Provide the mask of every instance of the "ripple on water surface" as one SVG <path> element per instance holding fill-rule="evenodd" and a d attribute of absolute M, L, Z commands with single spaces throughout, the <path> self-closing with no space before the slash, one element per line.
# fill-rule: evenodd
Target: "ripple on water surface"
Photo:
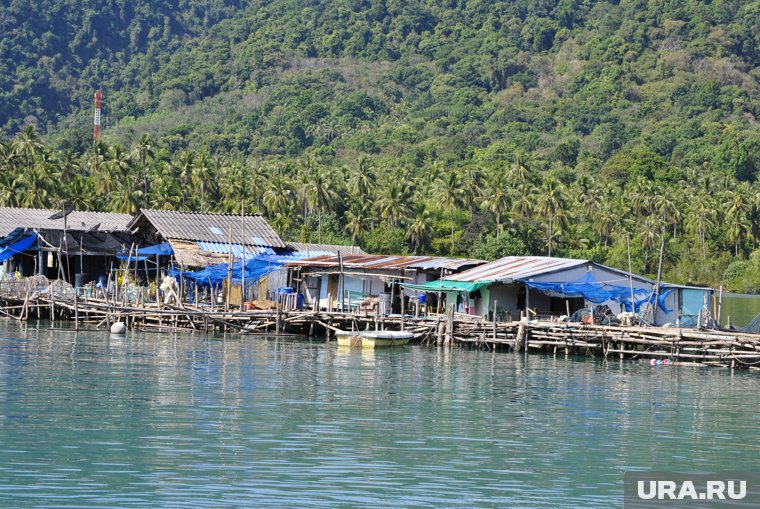
<path fill-rule="evenodd" d="M 758 448 L 755 438 L 760 381 L 751 373 L 575 359 L 415 347 L 373 352 L 338 349 L 335 344 L 303 340 L 134 334 L 116 340 L 105 333 L 52 331 L 0 323 L 0 507 L 9 507 L 367 507 L 452 507 L 597 508 L 622 507 L 622 474 L 627 469 L 694 470 L 750 470 L 757 467 Z"/>

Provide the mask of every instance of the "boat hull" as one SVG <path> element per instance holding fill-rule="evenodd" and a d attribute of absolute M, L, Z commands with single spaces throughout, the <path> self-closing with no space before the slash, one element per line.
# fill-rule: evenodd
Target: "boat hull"
<path fill-rule="evenodd" d="M 370 349 L 387 347 L 402 346 L 408 344 L 413 337 L 411 333 L 395 331 L 363 331 L 361 332 L 337 332 L 336 335 L 338 345 L 344 347 L 358 347 Z"/>

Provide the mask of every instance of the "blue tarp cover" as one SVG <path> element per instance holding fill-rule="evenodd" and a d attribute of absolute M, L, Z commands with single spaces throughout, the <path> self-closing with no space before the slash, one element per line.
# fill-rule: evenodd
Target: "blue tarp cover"
<path fill-rule="evenodd" d="M 12 256 L 28 249 L 37 240 L 37 233 L 33 233 L 23 237 L 19 240 L 0 249 L 0 262 L 3 262 Z"/>
<path fill-rule="evenodd" d="M 120 260 L 126 260 L 138 262 L 148 259 L 149 256 L 159 255 L 166 256 L 173 254 L 173 250 L 170 244 L 167 242 L 161 244 L 134 249 L 131 254 L 127 251 L 122 253 L 116 257 Z"/>
<path fill-rule="evenodd" d="M 538 282 L 526 280 L 520 280 L 526 285 L 550 296 L 555 296 L 565 298 L 574 298 L 581 297 L 595 304 L 611 301 L 622 303 L 627 311 L 631 311 L 631 290 L 629 286 L 622 286 L 596 281 L 592 273 L 588 272 L 582 280 L 574 282 Z M 654 296 L 650 290 L 640 288 L 634 289 L 635 311 L 639 311 L 642 304 L 653 301 Z M 671 290 L 667 290 L 659 296 L 658 305 L 665 313 L 673 311 L 666 308 L 665 301 Z"/>
<path fill-rule="evenodd" d="M 161 244 L 140 248 L 137 249 L 137 255 L 141 256 L 157 255 L 168 256 L 174 253 L 171 245 L 167 242 Z"/>
<path fill-rule="evenodd" d="M 277 256 L 267 255 L 257 255 L 256 257 L 246 260 L 245 267 L 245 275 L 246 283 L 252 283 L 273 272 L 281 268 L 283 264 L 291 261 Z M 169 270 L 169 274 L 175 277 L 179 277 L 181 275 L 185 278 L 193 280 L 200 285 L 220 284 L 227 279 L 229 264 L 223 262 L 222 264 L 212 265 L 198 271 L 189 271 L 181 272 L 176 269 Z M 232 279 L 233 283 L 241 284 L 243 271 L 241 261 L 233 262 L 232 269 Z"/>

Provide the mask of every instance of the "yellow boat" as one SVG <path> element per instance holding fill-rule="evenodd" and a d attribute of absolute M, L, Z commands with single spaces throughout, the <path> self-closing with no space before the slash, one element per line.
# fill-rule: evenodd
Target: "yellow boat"
<path fill-rule="evenodd" d="M 412 333 L 400 331 L 337 331 L 336 335 L 339 346 L 358 347 L 372 349 L 380 347 L 386 347 L 406 345 L 413 337 Z"/>

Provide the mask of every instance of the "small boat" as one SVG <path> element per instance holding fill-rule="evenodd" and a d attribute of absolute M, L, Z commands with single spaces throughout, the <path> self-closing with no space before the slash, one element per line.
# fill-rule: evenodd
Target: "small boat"
<path fill-rule="evenodd" d="M 338 331 L 336 334 L 337 341 L 339 346 L 371 348 L 398 346 L 405 345 L 413 338 L 413 334 L 409 332 L 399 331 Z"/>

